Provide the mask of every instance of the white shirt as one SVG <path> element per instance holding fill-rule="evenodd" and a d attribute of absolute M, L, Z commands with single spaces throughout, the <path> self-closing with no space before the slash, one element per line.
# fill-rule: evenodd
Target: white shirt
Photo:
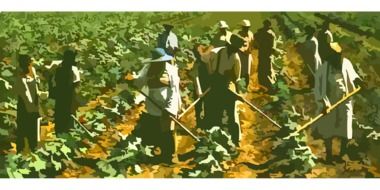
<path fill-rule="evenodd" d="M 182 104 L 179 86 L 180 79 L 178 73 L 178 66 L 165 62 L 165 68 L 166 72 L 169 78 L 169 87 L 153 88 L 149 88 L 149 96 L 150 98 L 169 112 L 174 115 L 177 115 L 179 112 Z M 134 83 L 138 88 L 142 88 L 147 83 L 148 79 L 147 74 L 149 70 L 151 64 L 156 64 L 154 63 L 149 63 L 144 66 L 135 77 Z M 146 101 L 147 112 L 152 115 L 157 116 L 161 116 L 163 111 L 159 108 L 153 103 L 149 101 Z"/>
<path fill-rule="evenodd" d="M 73 83 L 81 82 L 80 81 L 80 75 L 81 71 L 79 70 L 77 66 L 72 66 L 73 78 Z M 54 60 L 56 61 L 52 61 L 51 65 L 46 66 L 47 69 L 50 69 L 59 65 L 62 63 L 62 60 Z"/>

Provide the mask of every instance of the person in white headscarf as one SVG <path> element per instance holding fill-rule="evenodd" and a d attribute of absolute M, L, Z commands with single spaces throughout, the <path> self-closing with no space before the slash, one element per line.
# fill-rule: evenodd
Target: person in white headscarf
<path fill-rule="evenodd" d="M 174 129 L 175 123 L 171 120 L 169 116 L 177 117 L 182 104 L 179 85 L 180 79 L 178 73 L 178 68 L 173 59 L 175 58 L 165 53 L 165 49 L 159 48 L 155 48 L 152 52 L 152 58 L 148 59 L 144 61 L 145 64 L 138 74 L 134 76 L 133 84 L 138 88 L 146 86 L 150 89 L 148 94 L 151 100 L 146 99 L 146 111 L 148 112 L 142 115 L 135 134 L 142 137 L 144 143 L 154 145 L 160 147 L 161 155 L 159 158 L 159 162 L 171 163 L 175 152 L 175 139 Z"/>

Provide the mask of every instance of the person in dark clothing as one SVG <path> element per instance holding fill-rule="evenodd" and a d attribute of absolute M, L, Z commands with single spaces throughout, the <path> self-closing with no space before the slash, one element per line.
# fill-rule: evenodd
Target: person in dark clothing
<path fill-rule="evenodd" d="M 241 136 L 240 122 L 237 110 L 236 97 L 234 94 L 240 92 L 239 86 L 237 84 L 241 79 L 241 63 L 238 54 L 239 49 L 244 45 L 244 39 L 235 34 L 232 34 L 229 43 L 224 47 L 214 48 L 211 53 L 208 60 L 205 60 L 208 66 L 208 72 L 210 75 L 210 80 L 211 92 L 207 95 L 210 101 L 208 105 L 210 109 L 206 116 L 207 126 L 210 128 L 214 126 L 226 126 L 232 137 L 232 140 L 238 147 Z"/>
<path fill-rule="evenodd" d="M 304 28 L 306 37 L 305 42 L 301 44 L 298 48 L 298 51 L 303 59 L 305 66 L 306 72 L 308 75 L 308 82 L 311 88 L 314 88 L 315 84 L 316 83 L 320 83 L 321 81 L 320 75 L 320 71 L 319 71 L 322 66 L 322 61 L 318 51 L 319 45 L 317 38 L 315 36 L 315 28 L 309 25 Z M 318 93 L 318 89 L 313 90 L 317 93 L 317 99 L 319 99 Z"/>
<path fill-rule="evenodd" d="M 320 56 L 322 60 L 322 63 L 327 62 L 328 62 L 329 57 L 331 57 L 334 53 L 329 44 L 334 42 L 332 33 L 331 32 L 329 28 L 330 28 L 330 23 L 327 21 L 323 23 L 321 29 L 318 33 L 317 38 L 319 44 L 318 49 Z"/>
<path fill-rule="evenodd" d="M 259 59 L 258 68 L 258 81 L 262 89 L 263 87 L 265 91 L 272 91 L 273 89 L 272 83 L 271 83 L 270 79 L 272 76 L 272 58 L 271 58 L 273 54 L 277 50 L 275 41 L 276 37 L 271 27 L 271 23 L 268 19 L 263 22 L 263 27 L 261 28 L 255 33 L 254 38 L 254 47 L 258 49 L 258 61 Z"/>
<path fill-rule="evenodd" d="M 74 102 L 75 98 L 75 88 L 79 82 L 75 79 L 77 78 L 73 68 L 76 64 L 75 63 L 76 52 L 67 49 L 64 53 L 63 61 L 59 67 L 56 71 L 55 78 L 55 83 L 56 85 L 54 90 L 56 103 L 55 104 L 55 127 L 56 133 L 67 133 L 70 129 L 74 127 L 74 121 L 71 114 L 75 113 L 76 107 Z"/>
<path fill-rule="evenodd" d="M 14 88 L 18 98 L 17 109 L 17 117 L 16 121 L 17 125 L 17 129 L 16 133 L 17 137 L 16 141 L 17 149 L 16 147 L 18 153 L 22 152 L 25 147 L 25 143 L 28 143 L 29 147 L 32 151 L 36 148 L 37 144 L 38 131 L 39 107 L 39 100 L 38 95 L 39 93 L 37 85 L 36 75 L 33 69 L 32 62 L 31 58 L 27 55 L 19 55 L 18 61 L 20 69 L 20 73 L 17 77 Z"/>
<path fill-rule="evenodd" d="M 209 76 L 207 68 L 207 64 L 204 62 L 202 60 L 200 52 L 203 47 L 205 46 L 197 44 L 199 45 L 195 45 L 193 49 L 193 53 L 195 58 L 195 68 L 196 72 L 195 85 L 196 90 L 194 92 L 195 97 L 198 97 L 203 93 L 210 87 L 209 80 Z M 197 126 L 204 128 L 205 126 L 204 120 L 204 116 L 210 111 L 210 106 L 208 106 L 209 98 L 210 97 L 206 96 L 198 102 L 195 106 L 195 109 Z M 203 110 L 203 115 L 202 113 Z"/>

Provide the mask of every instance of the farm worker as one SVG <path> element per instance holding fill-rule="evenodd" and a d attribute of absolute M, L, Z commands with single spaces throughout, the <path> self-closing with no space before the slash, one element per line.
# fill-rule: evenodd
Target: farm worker
<path fill-rule="evenodd" d="M 209 47 L 207 47 L 199 42 L 195 42 L 195 44 L 193 48 L 194 59 L 194 64 L 195 80 L 194 84 L 196 90 L 195 91 L 195 96 L 198 97 L 203 93 L 210 87 L 209 80 L 209 74 L 208 72 L 206 63 L 202 61 L 202 54 L 206 51 L 208 51 Z M 195 110 L 197 126 L 202 128 L 206 127 L 204 122 L 205 120 L 205 116 L 209 111 L 213 111 L 211 107 L 209 105 L 208 107 L 209 98 L 206 94 L 195 106 Z"/>
<path fill-rule="evenodd" d="M 330 44 L 334 42 L 332 33 L 330 30 L 330 23 L 327 21 L 325 21 L 322 25 L 321 29 L 318 33 L 317 38 L 319 43 L 318 50 L 322 60 L 322 62 L 328 62 L 328 56 L 329 58 L 332 53 L 333 55 L 333 50 L 331 49 Z"/>
<path fill-rule="evenodd" d="M 276 47 L 276 36 L 271 26 L 271 22 L 268 20 L 263 20 L 263 27 L 256 32 L 254 36 L 255 41 L 254 42 L 254 47 L 258 49 L 258 80 L 260 87 L 269 92 L 269 93 L 273 93 L 273 88 L 271 80 L 273 75 L 273 58 L 274 60 L 273 53 L 282 53 Z"/>
<path fill-rule="evenodd" d="M 306 40 L 302 47 L 303 57 L 305 66 L 308 67 L 311 74 L 311 84 L 314 84 L 314 96 L 317 103 L 318 108 L 316 113 L 321 113 L 324 103 L 323 96 L 326 92 L 325 93 L 326 87 L 326 77 L 325 77 L 327 70 L 327 64 L 323 64 L 318 50 L 319 46 L 318 40 L 315 36 L 315 29 L 311 26 L 306 26 L 305 29 L 306 36 Z"/>
<path fill-rule="evenodd" d="M 174 27 L 173 25 L 169 24 L 163 24 L 164 30 L 158 37 L 157 40 L 157 47 L 160 48 L 164 49 L 167 54 L 173 56 L 174 56 L 177 51 L 179 50 L 179 46 L 178 41 L 176 34 L 172 32 L 172 30 Z"/>
<path fill-rule="evenodd" d="M 16 147 L 18 153 L 22 152 L 25 147 L 25 142 L 27 142 L 31 150 L 35 149 L 37 145 L 38 138 L 39 117 L 39 97 L 47 94 L 38 90 L 38 77 L 33 66 L 33 62 L 31 58 L 27 55 L 19 55 L 18 58 L 20 72 L 15 81 L 14 90 L 18 98 L 17 109 L 17 117 L 16 121 L 17 125 L 17 129 L 16 133 L 17 137 L 16 141 L 17 149 Z"/>
<path fill-rule="evenodd" d="M 209 129 L 214 126 L 227 126 L 228 130 L 232 137 L 233 142 L 238 146 L 241 135 L 238 113 L 236 111 L 236 98 L 231 91 L 235 92 L 239 91 L 236 84 L 239 82 L 241 74 L 241 64 L 238 52 L 240 48 L 244 45 L 244 40 L 235 34 L 232 34 L 230 40 L 225 47 L 214 48 L 211 53 L 211 55 L 207 57 L 208 59 L 203 61 L 207 64 L 210 77 L 210 82 L 211 90 L 208 95 L 210 100 L 209 107 L 213 110 L 207 113 L 206 118 Z M 206 57 L 202 58 L 206 59 Z"/>
<path fill-rule="evenodd" d="M 241 26 L 241 30 L 237 32 L 239 36 L 245 40 L 243 47 L 240 48 L 240 52 L 239 50 L 238 53 L 241 63 L 241 77 L 245 83 L 245 88 L 246 90 L 249 84 L 252 64 L 252 54 L 251 56 L 253 45 L 254 36 L 253 34 L 250 30 L 251 24 L 249 20 L 243 19 L 240 24 Z"/>
<path fill-rule="evenodd" d="M 76 64 L 75 58 L 77 54 L 74 50 L 67 49 L 69 50 L 65 50 L 62 61 L 53 61 L 52 65 L 50 65 L 50 68 L 54 66 L 54 65 L 58 65 L 58 68 L 56 70 L 53 82 L 51 83 L 55 83 L 50 86 L 50 90 L 52 95 L 51 97 L 55 99 L 55 107 L 54 111 L 55 125 L 55 129 L 56 133 L 67 133 L 70 129 L 74 127 L 74 121 L 71 115 L 75 113 L 77 107 L 75 97 L 75 88 L 79 85 L 80 81 L 80 74 Z"/>
<path fill-rule="evenodd" d="M 214 46 L 214 48 L 225 46 L 226 46 L 227 43 L 229 43 L 232 33 L 228 30 L 229 28 L 228 24 L 226 23 L 227 22 L 222 20 L 218 22 L 219 31 L 215 36 L 211 43 L 212 46 Z"/>
<path fill-rule="evenodd" d="M 327 77 L 326 78 L 326 89 L 322 91 L 326 93 L 321 95 L 324 96 L 325 104 L 326 107 L 325 112 L 329 112 L 329 107 L 357 88 L 363 85 L 363 83 L 359 76 L 354 69 L 351 61 L 342 55 L 342 49 L 338 43 L 330 43 L 330 46 L 333 51 L 331 55 L 328 59 L 330 60 L 328 67 L 330 67 L 327 73 L 323 71 L 323 77 Z M 343 155 L 346 149 L 348 139 L 352 139 L 353 135 L 352 127 L 353 111 L 353 100 L 350 98 L 326 115 L 317 123 L 318 125 L 314 128 L 319 135 L 325 140 L 326 152 L 326 162 L 332 162 L 332 139 L 337 137 L 341 139 L 341 149 L 340 154 Z M 317 83 L 315 88 L 323 88 L 318 85 L 322 85 Z"/>
<path fill-rule="evenodd" d="M 160 148 L 162 154 L 158 158 L 158 162 L 171 163 L 175 152 L 175 146 L 174 131 L 175 123 L 170 119 L 169 114 L 175 117 L 177 117 L 182 104 L 181 99 L 179 86 L 180 80 L 178 73 L 178 68 L 173 59 L 175 58 L 165 53 L 165 49 L 159 48 L 155 48 L 152 52 L 152 58 L 143 61 L 145 64 L 138 74 L 134 76 L 133 85 L 139 88 L 146 86 L 149 88 L 149 97 L 156 103 L 152 103 L 148 98 L 146 101 L 146 109 L 147 113 L 143 113 L 135 131 L 135 135 L 142 137 L 143 143 L 149 145 L 154 145 Z M 156 104 L 157 104 L 161 107 L 159 108 Z M 163 108 L 166 112 L 162 111 Z"/>

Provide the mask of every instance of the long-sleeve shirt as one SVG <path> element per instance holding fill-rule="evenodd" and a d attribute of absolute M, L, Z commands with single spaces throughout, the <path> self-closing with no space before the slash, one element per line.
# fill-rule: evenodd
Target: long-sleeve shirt
<path fill-rule="evenodd" d="M 160 64 L 158 63 L 154 63 L 146 64 L 135 77 L 134 85 L 139 88 L 141 88 L 147 84 L 149 88 L 149 96 L 155 103 L 159 105 L 170 113 L 176 116 L 179 112 L 182 104 L 180 93 L 179 85 L 180 79 L 178 73 L 178 66 L 166 62 L 164 71 L 161 76 L 157 80 L 162 83 L 168 86 L 164 85 L 161 87 L 149 87 L 148 82 L 149 84 L 149 78 L 148 74 L 151 64 Z M 152 115 L 157 116 L 161 116 L 162 112 L 160 108 L 158 108 L 155 104 L 148 100 L 146 102 L 147 112 Z"/>
<path fill-rule="evenodd" d="M 346 58 L 343 58 L 341 71 L 337 73 L 332 71 L 332 69 L 331 68 L 329 73 L 327 73 L 327 69 L 324 69 L 322 73 L 321 72 L 322 78 L 326 78 L 325 86 L 323 82 L 317 88 L 321 88 L 321 96 L 325 102 L 326 105 L 331 105 L 335 103 L 341 99 L 343 94 L 348 94 L 353 91 L 355 87 L 354 83 L 355 79 L 360 78 L 360 77 L 354 69 L 350 60 Z M 329 91 L 327 91 L 327 85 L 329 85 Z M 326 65 L 327 68 L 327 65 L 328 64 L 323 64 L 322 68 Z"/>

